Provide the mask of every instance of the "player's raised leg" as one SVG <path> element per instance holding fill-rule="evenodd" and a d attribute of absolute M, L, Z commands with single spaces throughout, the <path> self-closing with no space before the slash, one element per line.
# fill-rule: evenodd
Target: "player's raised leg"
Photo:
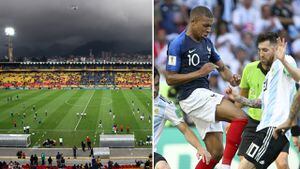
<path fill-rule="evenodd" d="M 238 148 L 241 141 L 241 136 L 245 126 L 247 125 L 248 121 L 246 116 L 241 109 L 237 108 L 233 103 L 228 100 L 223 98 L 222 102 L 217 106 L 216 113 L 216 120 L 221 121 L 226 121 L 231 123 L 226 135 L 226 144 L 225 148 L 222 162 L 223 166 L 223 168 L 229 168 L 231 164 L 231 162 Z"/>

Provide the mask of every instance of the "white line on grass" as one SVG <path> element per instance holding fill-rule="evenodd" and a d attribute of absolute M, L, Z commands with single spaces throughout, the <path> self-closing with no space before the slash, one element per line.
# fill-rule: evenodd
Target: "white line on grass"
<path fill-rule="evenodd" d="M 84 113 L 86 110 L 88 106 L 90 101 L 91 101 L 91 99 L 93 96 L 95 92 L 94 90 L 94 92 L 89 99 L 89 100 L 84 109 L 83 112 L 80 113 Z M 74 131 L 76 131 L 79 124 L 82 118 L 82 116 L 80 116 L 80 119 L 79 119 L 77 124 L 74 129 Z"/>
<path fill-rule="evenodd" d="M 106 104 L 102 103 L 100 105 L 100 106 L 109 105 L 112 103 L 111 99 L 109 99 L 104 97 L 100 99 L 105 99 L 110 101 L 106 102 L 104 103 Z M 82 104 L 73 104 L 68 102 L 68 101 L 67 99 L 64 103 L 71 106 L 78 106 L 79 107 L 84 105 Z M 100 107 L 97 105 L 95 106 L 89 106 L 92 107 Z"/>

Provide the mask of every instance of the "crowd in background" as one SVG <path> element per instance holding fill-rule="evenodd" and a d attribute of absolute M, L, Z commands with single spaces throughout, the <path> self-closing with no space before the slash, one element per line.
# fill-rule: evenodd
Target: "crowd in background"
<path fill-rule="evenodd" d="M 7 73 L 2 73 L 0 77 L 0 81 L 1 86 L 7 87 L 14 86 L 12 87 L 29 86 L 47 86 L 52 87 L 50 86 L 69 85 L 79 85 L 81 77 L 80 73 L 78 72 L 15 72 L 13 73 L 9 72 Z"/>
<path fill-rule="evenodd" d="M 102 164 L 101 161 L 100 157 L 94 158 L 96 157 L 91 157 L 91 162 L 82 163 L 78 162 L 72 162 L 76 164 L 70 165 L 64 163 L 66 162 L 63 157 L 57 157 L 61 159 L 53 159 L 56 160 L 56 164 L 55 164 L 52 159 L 50 155 L 48 159 L 47 158 L 47 163 L 42 164 L 42 161 L 39 162 L 38 158 L 36 154 L 31 156 L 36 156 L 36 161 L 34 161 L 30 159 L 30 163 L 20 164 L 19 162 L 15 161 L 6 162 L 4 161 L 0 161 L 0 168 L 3 169 L 33 169 L 31 168 L 40 169 L 57 169 L 61 168 L 72 169 L 122 169 L 120 168 L 127 169 L 151 169 L 152 167 L 152 156 L 150 157 L 149 155 L 149 159 L 145 161 L 137 160 L 136 159 L 135 164 L 120 164 L 116 161 L 114 162 L 110 160 L 106 164 Z M 43 155 L 42 157 L 41 155 L 40 160 L 43 160 Z M 63 162 L 62 164 L 60 160 L 64 161 Z M 45 155 L 44 158 L 46 158 Z"/>
<path fill-rule="evenodd" d="M 78 55 L 58 56 L 21 56 L 16 58 L 16 61 L 21 62 L 31 61 L 38 62 L 67 62 L 65 61 L 72 62 L 114 62 L 118 63 L 129 62 L 152 62 L 152 58 L 151 54 L 145 55 L 147 54 L 134 54 L 118 53 L 118 54 L 110 52 L 101 52 L 104 54 L 96 55 L 78 56 Z"/>
<path fill-rule="evenodd" d="M 143 83 L 151 86 L 151 78 L 152 80 L 151 72 L 117 72 L 116 75 L 115 81 L 116 85 L 124 85 L 135 86 L 139 86 L 139 85 L 142 81 Z"/>
<path fill-rule="evenodd" d="M 111 85 L 117 87 L 128 87 L 126 88 L 135 87 L 151 87 L 151 71 L 142 71 L 138 72 L 126 71 L 121 72 L 113 71 L 101 71 L 93 72 L 89 71 L 79 72 L 66 72 L 62 71 L 60 72 L 5 72 L 1 73 L 0 78 L 0 86 L 3 88 L 8 88 L 12 87 L 16 88 L 20 87 L 35 88 L 54 88 L 69 87 L 90 86 L 96 86 L 94 85 L 104 86 Z"/>
<path fill-rule="evenodd" d="M 248 63 L 258 59 L 256 40 L 258 34 L 270 31 L 278 32 L 280 36 L 285 38 L 287 42 L 287 54 L 293 55 L 299 67 L 300 61 L 300 12 L 298 8 L 300 5 L 300 0 L 154 0 L 155 6 L 154 27 L 155 35 L 154 49 L 155 65 L 160 69 L 164 69 L 166 64 L 168 43 L 178 36 L 178 34 L 185 30 L 188 22 L 189 15 L 189 11 L 196 6 L 202 5 L 208 7 L 213 13 L 215 17 L 212 33 L 209 37 L 215 45 L 217 50 L 225 64 L 230 68 L 233 73 L 237 73 L 242 75 L 243 67 Z M 223 92 L 226 86 L 219 76 L 217 72 L 213 72 L 210 80 L 212 89 L 218 92 Z"/>
<path fill-rule="evenodd" d="M 16 161 L 9 161 L 8 163 L 4 161 L 0 161 L 0 168 L 3 169 L 20 169 L 21 167 L 20 163 Z"/>
<path fill-rule="evenodd" d="M 120 55 L 104 56 L 100 57 L 95 59 L 95 61 L 108 61 L 120 63 L 125 62 L 152 62 L 152 56 L 151 54 L 147 55 L 133 54 L 134 55 L 122 54 L 118 54 Z M 87 59 L 91 60 L 91 58 L 87 57 Z"/>
<path fill-rule="evenodd" d="M 29 160 L 28 162 L 24 161 L 20 162 L 16 161 L 10 161 L 8 162 L 4 161 L 0 161 L 0 168 L 3 169 L 32 169 L 30 168 L 42 169 L 51 168 L 56 169 L 60 168 L 75 169 L 116 169 L 120 168 L 127 169 L 151 169 L 152 167 L 152 154 L 150 154 L 146 160 L 135 160 L 134 162 L 128 163 L 120 162 L 122 163 L 115 161 L 114 163 L 112 160 L 108 159 L 107 164 L 103 163 L 102 159 L 98 156 L 96 157 L 92 155 L 90 157 L 90 162 L 87 162 L 83 163 L 79 161 L 74 160 L 70 160 L 71 157 L 64 157 L 63 152 L 57 152 L 57 154 L 56 155 L 51 157 L 46 155 L 47 152 L 42 152 L 40 156 L 40 158 L 37 154 L 33 154 L 29 156 Z M 27 158 L 24 155 L 23 159 Z M 74 157 L 72 158 L 77 159 L 75 155 Z M 18 156 L 18 159 L 22 158 Z M 68 159 L 68 162 L 65 160 Z"/>
<path fill-rule="evenodd" d="M 41 62 L 43 63 L 37 62 L 26 62 L 22 63 L 2 63 L 0 64 L 0 68 L 1 70 L 22 69 L 31 70 L 42 69 L 67 70 L 82 69 L 80 70 L 93 69 L 142 69 L 146 69 L 150 70 L 152 67 L 151 62 L 145 63 L 118 63 L 120 64 L 116 63 L 115 64 L 111 63 L 106 64 L 102 63 L 95 63 L 85 62 L 87 63 L 81 62 Z"/>

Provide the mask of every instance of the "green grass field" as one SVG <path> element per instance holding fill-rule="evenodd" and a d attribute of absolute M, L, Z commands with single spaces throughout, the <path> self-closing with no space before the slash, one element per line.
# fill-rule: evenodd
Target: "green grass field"
<path fill-rule="evenodd" d="M 125 127 L 123 133 L 126 134 L 126 126 L 130 126 L 130 134 L 134 133 L 136 140 L 145 140 L 147 135 L 152 135 L 151 126 L 153 122 L 149 123 L 148 118 L 152 111 L 151 90 L 131 90 L 126 90 L 0 90 L 0 134 L 8 134 L 23 133 L 23 126 L 30 125 L 31 141 L 31 147 L 40 147 L 43 141 L 48 138 L 55 139 L 57 142 L 59 137 L 62 137 L 64 141 L 64 147 L 73 147 L 73 145 L 80 147 L 80 142 L 85 140 L 85 136 L 89 136 L 95 146 L 99 146 L 99 134 L 103 132 L 106 134 L 112 134 L 112 126 L 115 122 L 119 127 L 121 124 Z M 33 110 L 33 105 L 35 105 L 37 113 L 37 119 L 34 118 L 35 114 Z M 141 121 L 139 115 L 145 113 L 145 120 Z M 115 120 L 109 112 L 109 108 L 116 115 Z M 77 116 L 81 112 L 87 113 L 85 117 Z M 102 120 L 103 128 L 99 127 L 99 120 Z M 13 97 L 12 101 L 7 100 L 8 97 Z M 140 114 L 137 113 L 137 108 L 140 108 Z M 14 127 L 14 121 L 16 121 L 17 127 Z M 132 105 L 132 101 L 134 101 L 134 106 Z M 134 107 L 135 113 L 132 112 Z M 46 117 L 46 109 L 48 113 Z M 23 116 L 24 111 L 26 116 Z M 18 94 L 19 99 L 16 98 Z"/>

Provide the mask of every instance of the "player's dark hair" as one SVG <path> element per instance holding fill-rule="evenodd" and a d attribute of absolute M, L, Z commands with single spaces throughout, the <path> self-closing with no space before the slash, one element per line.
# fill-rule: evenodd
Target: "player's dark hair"
<path fill-rule="evenodd" d="M 257 47 L 259 43 L 266 41 L 270 41 L 271 44 L 276 44 L 277 42 L 277 38 L 279 37 L 277 33 L 273 32 L 266 32 L 268 33 L 263 33 L 258 35 L 257 41 L 257 45 L 256 43 Z"/>
<path fill-rule="evenodd" d="M 157 76 L 159 76 L 159 73 L 156 67 L 154 67 L 154 77 Z"/>
<path fill-rule="evenodd" d="M 213 14 L 210 10 L 210 9 L 204 6 L 198 6 L 194 8 L 193 8 L 190 13 L 190 19 L 192 20 L 196 18 L 201 16 L 205 16 L 209 18 L 213 18 Z"/>

